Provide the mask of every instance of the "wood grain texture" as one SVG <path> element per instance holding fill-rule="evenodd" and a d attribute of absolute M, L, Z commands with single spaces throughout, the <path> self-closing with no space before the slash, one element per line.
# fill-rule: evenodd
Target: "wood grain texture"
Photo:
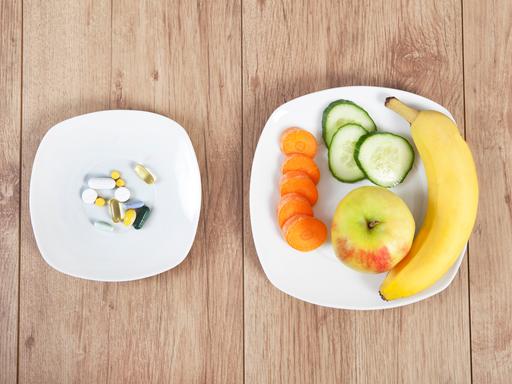
<path fill-rule="evenodd" d="M 507 383 L 512 375 L 511 274 L 509 251 L 512 247 L 512 151 L 512 76 L 510 70 L 512 4 L 506 1 L 482 2 L 474 0 L 431 2 L 404 0 L 283 1 L 254 0 L 205 1 L 31 0 L 0 1 L 0 383 L 55 383 L 81 382 L 272 383 L 421 383 L 444 382 Z M 452 285 L 438 296 L 404 308 L 375 312 L 351 312 L 318 307 L 290 298 L 268 283 L 255 253 L 249 222 L 248 193 L 252 156 L 262 128 L 271 111 L 284 102 L 306 93 L 330 87 L 357 84 L 397 87 L 427 96 L 448 108 L 465 131 L 479 170 L 481 197 L 477 225 L 470 243 L 469 272 L 466 260 Z M 137 282 L 114 284 L 88 282 L 68 277 L 51 269 L 40 256 L 32 234 L 28 205 L 31 166 L 38 144 L 50 126 L 73 115 L 111 108 L 144 109 L 167 115 L 183 125 L 191 137 L 200 164 L 203 187 L 203 209 L 196 240 L 189 257 L 175 270 Z"/>
<path fill-rule="evenodd" d="M 16 382 L 17 376 L 17 347 L 18 313 L 19 225 L 19 196 L 21 107 L 21 40 L 22 28 L 21 1 L 0 0 L 0 7 L 0 383 Z"/>
<path fill-rule="evenodd" d="M 110 311 L 107 285 L 76 279 L 60 273 L 48 266 L 40 255 L 34 240 L 29 215 L 28 199 L 29 193 L 29 182 L 34 155 L 41 139 L 48 129 L 58 122 L 75 115 L 108 108 L 110 89 L 110 1 L 91 1 L 72 2 L 63 1 L 25 1 L 23 9 L 23 82 L 22 171 L 20 303 L 19 383 L 38 383 L 105 382 L 107 378 L 109 317 Z"/>
<path fill-rule="evenodd" d="M 115 345 L 109 352 L 109 377 L 119 382 L 192 383 L 240 383 L 243 377 L 242 270 L 242 241 L 241 150 L 240 6 L 236 1 L 222 2 L 116 2 L 113 9 L 112 107 L 149 110 L 169 116 L 179 122 L 189 133 L 199 160 L 203 186 L 203 211 L 194 245 L 188 258 L 175 270 L 150 279 L 117 285 L 110 294 L 115 310 L 111 314 L 109 338 Z"/>
<path fill-rule="evenodd" d="M 247 0 L 243 2 L 243 49 L 244 197 L 247 197 L 252 156 L 260 133 L 268 116 L 279 104 L 306 93 L 335 86 L 364 84 L 394 87 L 422 94 L 443 104 L 453 113 L 463 129 L 462 26 L 460 2 L 368 1 L 282 1 L 278 2 Z M 317 383 L 364 382 L 395 383 L 470 382 L 470 351 L 466 261 L 449 289 L 432 298 L 403 308 L 376 312 L 355 312 L 327 309 L 300 302 L 278 291 L 267 280 L 259 264 L 251 239 L 249 216 L 245 214 L 245 378 L 247 383 Z M 248 198 L 244 206 L 248 213 Z"/>
<path fill-rule="evenodd" d="M 466 125 L 467 140 L 473 151 L 478 171 L 480 190 L 479 212 L 474 234 L 470 242 L 470 294 L 473 376 L 473 383 L 510 383 L 512 375 L 512 309 L 511 305 L 512 287 L 512 263 L 510 253 L 512 246 L 512 82 L 511 62 L 512 42 L 510 37 L 512 30 L 512 3 L 508 1 L 481 2 L 470 0 L 464 0 L 464 53 L 465 75 Z"/>
<path fill-rule="evenodd" d="M 128 382 L 239 383 L 243 376 L 242 277 L 241 120 L 240 5 L 236 2 L 105 2 L 87 1 L 70 5 L 65 2 L 30 2 L 25 7 L 24 87 L 23 142 L 23 218 L 21 300 L 20 382 Z M 27 206 L 30 168 L 37 146 L 46 130 L 58 121 L 74 115 L 110 107 L 149 110 L 170 116 L 182 124 L 190 135 L 199 159 L 203 181 L 203 210 L 195 244 L 188 258 L 176 269 L 158 276 L 134 282 L 114 284 L 88 282 L 70 278 L 49 268 L 40 257 L 32 236 Z"/>

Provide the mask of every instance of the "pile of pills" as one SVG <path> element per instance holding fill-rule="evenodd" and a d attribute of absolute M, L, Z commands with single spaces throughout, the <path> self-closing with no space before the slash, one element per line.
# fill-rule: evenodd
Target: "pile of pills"
<path fill-rule="evenodd" d="M 89 178 L 87 182 L 88 188 L 83 191 L 81 196 L 84 203 L 89 204 L 93 204 L 99 207 L 108 206 L 111 221 L 115 224 L 122 223 L 127 227 L 132 227 L 138 230 L 142 228 L 150 215 L 151 209 L 145 205 L 143 201 L 131 199 L 131 192 L 126 186 L 125 180 L 121 178 L 121 173 L 116 170 L 111 172 L 110 177 L 97 177 Z M 154 184 L 156 179 L 153 173 L 141 164 L 136 164 L 134 170 L 138 177 L 143 180 L 146 184 Z M 102 221 L 94 221 L 93 224 L 97 229 L 105 231 L 114 231 L 114 226 L 108 222 Z M 104 196 L 101 196 L 99 192 L 113 190 L 113 198 L 108 199 Z"/>

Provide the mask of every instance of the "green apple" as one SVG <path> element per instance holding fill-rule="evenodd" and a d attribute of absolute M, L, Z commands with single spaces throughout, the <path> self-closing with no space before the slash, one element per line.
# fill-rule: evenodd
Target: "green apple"
<path fill-rule="evenodd" d="M 338 258 L 349 267 L 364 272 L 380 273 L 392 269 L 409 251 L 413 240 L 415 229 L 415 224 L 413 216 L 403 200 L 392 192 L 382 187 L 364 186 L 353 190 L 344 197 L 338 205 L 334 215 L 331 230 L 332 245 Z"/>

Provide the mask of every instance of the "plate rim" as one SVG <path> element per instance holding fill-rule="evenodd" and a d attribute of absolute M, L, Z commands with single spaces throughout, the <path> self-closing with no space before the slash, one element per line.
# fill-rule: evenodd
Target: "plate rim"
<path fill-rule="evenodd" d="M 134 281 L 156 276 L 175 268 L 181 264 L 188 256 L 195 242 L 202 213 L 202 180 L 201 171 L 195 149 L 188 133 L 180 123 L 170 117 L 157 113 L 143 110 L 133 109 L 104 109 L 73 116 L 58 122 L 50 127 L 45 133 L 39 143 L 33 160 L 30 174 L 29 189 L 29 214 L 32 230 L 38 253 L 49 266 L 59 272 L 72 277 L 84 280 L 100 282 L 123 282 Z M 83 118 L 87 116 L 113 113 L 135 113 L 139 114 L 152 115 L 158 118 L 163 118 L 168 120 L 173 123 L 174 127 L 182 132 L 190 147 L 195 160 L 194 165 L 196 169 L 200 188 L 198 207 L 198 214 L 193 227 L 193 234 L 184 254 L 178 261 L 155 271 L 150 273 L 144 273 L 124 278 L 102 278 L 80 275 L 76 273 L 66 271 L 65 268 L 60 268 L 47 258 L 41 248 L 41 241 L 34 227 L 33 212 L 32 207 L 34 203 L 33 184 L 33 176 L 36 163 L 40 155 L 40 149 L 58 129 L 62 129 L 62 125 L 76 119 Z"/>

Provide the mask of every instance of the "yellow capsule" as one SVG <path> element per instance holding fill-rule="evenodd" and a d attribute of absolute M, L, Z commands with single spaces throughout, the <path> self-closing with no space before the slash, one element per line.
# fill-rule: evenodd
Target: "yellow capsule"
<path fill-rule="evenodd" d="M 115 199 L 111 199 L 109 202 L 109 207 L 111 218 L 114 223 L 118 223 L 120 222 L 122 218 L 121 207 L 119 201 Z"/>
<path fill-rule="evenodd" d="M 156 180 L 156 178 L 147 168 L 140 164 L 136 164 L 134 168 L 134 170 L 139 177 L 145 182 L 148 184 L 154 184 Z"/>
<path fill-rule="evenodd" d="M 115 170 L 111 172 L 111 178 L 115 180 L 119 179 L 121 175 L 121 173 L 119 171 Z"/>
<path fill-rule="evenodd" d="M 131 226 L 134 222 L 136 218 L 136 211 L 133 209 L 128 209 L 125 213 L 124 220 L 124 222 L 123 220 L 125 226 Z"/>
<path fill-rule="evenodd" d="M 122 187 L 126 185 L 124 184 L 126 184 L 124 180 L 120 178 L 119 177 L 116 181 L 116 186 L 118 187 Z"/>
<path fill-rule="evenodd" d="M 101 197 L 97 197 L 95 201 L 95 205 L 101 207 L 105 205 L 106 203 L 105 199 Z"/>

